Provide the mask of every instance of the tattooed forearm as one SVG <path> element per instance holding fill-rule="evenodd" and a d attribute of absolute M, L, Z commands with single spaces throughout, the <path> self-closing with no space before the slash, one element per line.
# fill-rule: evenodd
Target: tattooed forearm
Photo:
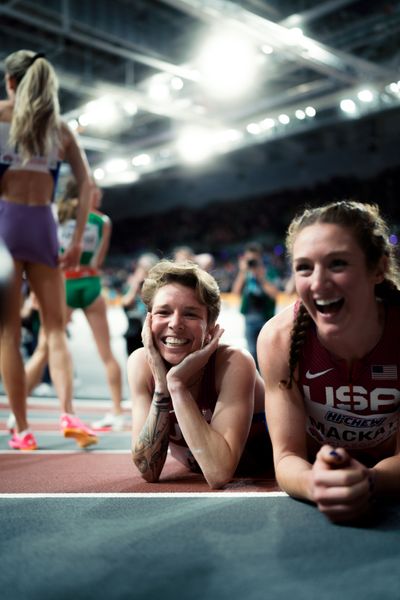
<path fill-rule="evenodd" d="M 171 405 L 171 399 L 159 393 L 155 392 L 148 416 L 133 450 L 133 461 L 144 478 L 148 481 L 157 481 L 164 465 L 166 459 L 169 441 L 169 412 Z"/>

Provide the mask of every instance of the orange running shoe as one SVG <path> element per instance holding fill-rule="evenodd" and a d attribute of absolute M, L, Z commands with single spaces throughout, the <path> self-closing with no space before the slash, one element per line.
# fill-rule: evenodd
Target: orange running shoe
<path fill-rule="evenodd" d="M 66 438 L 74 438 L 80 447 L 84 448 L 97 443 L 98 439 L 94 431 L 84 424 L 78 417 L 63 413 L 60 418 L 60 428 Z"/>

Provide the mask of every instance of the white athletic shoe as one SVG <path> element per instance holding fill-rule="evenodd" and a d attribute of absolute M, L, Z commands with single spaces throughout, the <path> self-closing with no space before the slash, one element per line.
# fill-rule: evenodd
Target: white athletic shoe
<path fill-rule="evenodd" d="M 10 413 L 10 414 L 7 419 L 7 428 L 10 433 L 13 434 L 16 427 L 16 421 L 15 417 L 13 413 Z"/>
<path fill-rule="evenodd" d="M 102 419 L 96 421 L 91 424 L 92 429 L 96 431 L 116 431 L 118 432 L 123 430 L 124 426 L 124 418 L 123 414 L 116 415 L 111 413 L 107 413 Z"/>

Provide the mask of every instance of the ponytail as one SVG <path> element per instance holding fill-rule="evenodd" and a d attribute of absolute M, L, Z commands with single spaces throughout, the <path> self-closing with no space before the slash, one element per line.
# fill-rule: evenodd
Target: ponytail
<path fill-rule="evenodd" d="M 17 147 L 24 164 L 34 156 L 47 156 L 59 142 L 60 130 L 58 92 L 58 81 L 53 68 L 41 53 L 36 54 L 26 50 L 21 50 L 10 55 L 5 61 L 6 71 L 9 76 L 14 78 L 17 84 L 15 102 L 11 124 L 9 141 L 12 146 Z"/>

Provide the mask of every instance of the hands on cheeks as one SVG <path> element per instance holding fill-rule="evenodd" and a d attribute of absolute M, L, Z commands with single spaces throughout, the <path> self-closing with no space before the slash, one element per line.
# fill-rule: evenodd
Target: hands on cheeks
<path fill-rule="evenodd" d="M 170 369 L 167 375 L 167 380 L 169 384 L 174 383 L 179 383 L 186 386 L 190 381 L 207 363 L 210 357 L 216 349 L 220 339 L 224 331 L 219 325 L 215 325 L 214 329 L 209 333 L 202 348 L 196 351 L 191 353 L 184 358 L 182 362 Z"/>
<path fill-rule="evenodd" d="M 318 509 L 334 522 L 343 522 L 358 519 L 364 515 L 370 507 L 372 491 L 372 474 L 370 470 L 354 459 L 342 448 L 335 449 L 325 444 L 318 453 L 312 468 L 311 489 L 312 498 L 317 505 Z"/>
<path fill-rule="evenodd" d="M 152 372 L 155 384 L 155 391 L 166 393 L 168 396 L 168 391 L 166 379 L 167 370 L 164 362 L 158 350 L 154 345 L 151 327 L 151 320 L 152 316 L 151 313 L 147 313 L 142 330 L 142 340 L 146 353 L 147 360 Z"/>

